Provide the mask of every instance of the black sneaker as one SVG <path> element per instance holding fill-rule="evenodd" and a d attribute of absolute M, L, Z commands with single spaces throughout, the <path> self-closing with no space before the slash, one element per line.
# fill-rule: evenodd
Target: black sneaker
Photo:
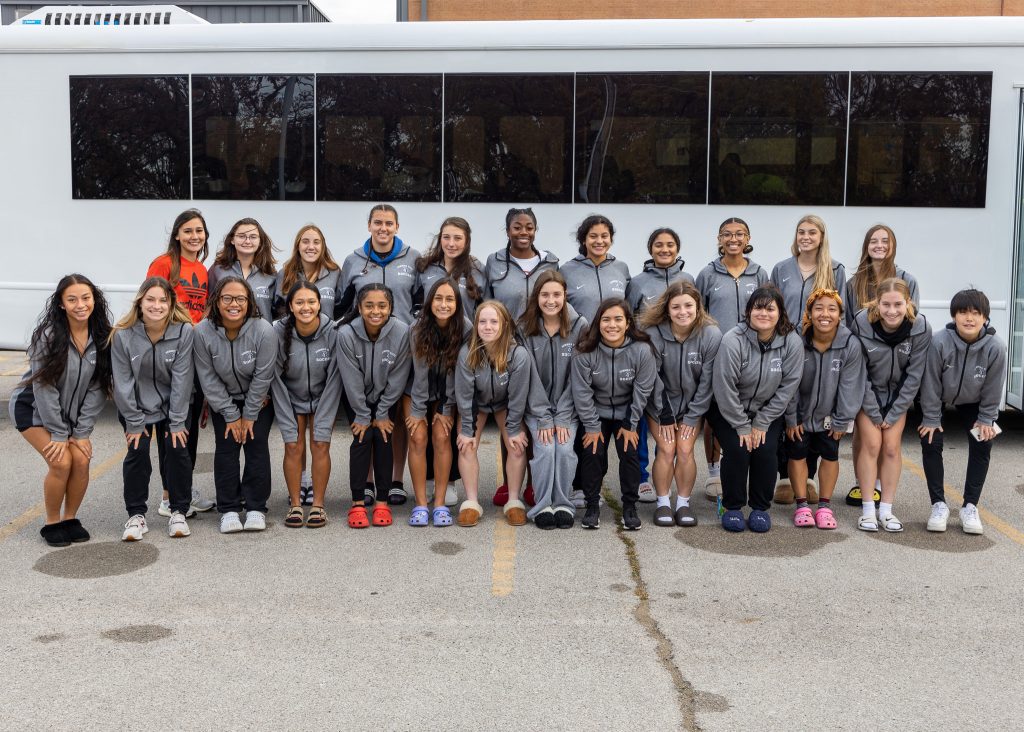
<path fill-rule="evenodd" d="M 555 526 L 560 529 L 568 529 L 573 527 L 575 520 L 573 512 L 565 509 L 558 509 L 554 514 Z"/>
<path fill-rule="evenodd" d="M 622 512 L 622 519 L 623 527 L 627 530 L 638 530 L 641 528 L 642 524 L 636 510 L 635 504 L 624 504 Z"/>
<path fill-rule="evenodd" d="M 584 529 L 595 529 L 599 528 L 600 522 L 600 510 L 598 505 L 587 506 L 586 512 L 581 522 Z"/>
<path fill-rule="evenodd" d="M 552 530 L 556 527 L 555 516 L 553 512 L 549 510 L 545 510 L 535 516 L 534 520 L 535 524 L 538 528 L 546 530 Z"/>

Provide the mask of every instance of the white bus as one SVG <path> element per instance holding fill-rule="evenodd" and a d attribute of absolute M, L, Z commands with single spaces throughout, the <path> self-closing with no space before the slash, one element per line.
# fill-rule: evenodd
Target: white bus
<path fill-rule="evenodd" d="M 317 222 L 339 260 L 365 240 L 367 212 L 376 201 L 397 205 L 403 239 L 422 251 L 445 216 L 462 215 L 474 226 L 473 252 L 480 258 L 504 246 L 504 211 L 531 205 L 539 221 L 538 245 L 565 259 L 575 255 L 575 225 L 593 211 L 609 216 L 617 227 L 614 252 L 639 272 L 649 231 L 667 225 L 680 232 L 688 271 L 695 273 L 714 257 L 717 228 L 722 219 L 738 215 L 752 226 L 753 259 L 767 268 L 787 256 L 797 219 L 814 212 L 828 223 L 833 256 L 854 270 L 866 229 L 882 221 L 898 234 L 898 263 L 920 282 L 923 311 L 937 328 L 946 322 L 949 296 L 969 284 L 986 290 L 993 304 L 992 323 L 1012 346 L 1007 402 L 1021 408 L 1024 275 L 1019 241 L 1024 18 L 883 19 L 622 21 L 476 23 L 53 27 L 0 27 L 0 253 L 0 347 L 23 347 L 45 297 L 62 274 L 80 270 L 109 292 L 116 315 L 125 307 L 151 260 L 165 249 L 172 219 L 184 208 L 199 207 L 210 225 L 212 253 L 233 221 L 249 215 L 260 220 L 286 258 L 301 224 Z"/>

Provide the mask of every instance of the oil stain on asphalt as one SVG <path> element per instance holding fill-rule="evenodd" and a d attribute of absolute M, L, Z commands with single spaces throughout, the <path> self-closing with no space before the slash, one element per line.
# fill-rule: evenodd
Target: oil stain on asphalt
<path fill-rule="evenodd" d="M 94 542 L 49 552 L 41 557 L 33 566 L 34 570 L 53 577 L 73 579 L 92 579 L 122 575 L 137 571 L 156 562 L 160 553 L 158 549 L 150 543 L 110 541 L 111 542 Z"/>

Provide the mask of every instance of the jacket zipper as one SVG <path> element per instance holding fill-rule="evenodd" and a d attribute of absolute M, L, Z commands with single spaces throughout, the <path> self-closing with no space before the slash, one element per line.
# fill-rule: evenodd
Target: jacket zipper
<path fill-rule="evenodd" d="M 307 398 L 310 410 L 312 410 L 312 402 L 311 371 L 310 365 L 309 342 L 305 343 L 306 359 L 307 385 Z"/>
<path fill-rule="evenodd" d="M 234 340 L 229 340 L 231 355 L 231 368 L 238 387 L 238 392 L 244 399 L 245 391 L 241 386 L 240 379 L 236 368 L 234 352 Z"/>
<path fill-rule="evenodd" d="M 951 404 L 955 405 L 961 391 L 970 349 L 973 343 L 967 343 L 966 346 L 963 363 L 960 376 L 957 390 Z"/>
<path fill-rule="evenodd" d="M 760 356 L 758 380 L 751 397 L 748 401 L 747 410 L 749 413 L 754 398 L 756 398 L 763 378 L 763 362 L 766 351 L 761 350 Z"/>
<path fill-rule="evenodd" d="M 82 369 L 82 362 L 84 354 L 79 354 L 75 348 L 76 355 L 78 359 L 76 381 L 74 389 L 69 400 L 69 410 L 64 416 L 66 421 L 73 431 L 77 426 L 77 420 L 78 414 L 75 415 L 76 419 L 72 423 L 70 408 L 74 403 L 80 386 Z M 88 353 L 88 345 L 85 352 Z M 80 407 L 78 411 L 80 412 Z"/>

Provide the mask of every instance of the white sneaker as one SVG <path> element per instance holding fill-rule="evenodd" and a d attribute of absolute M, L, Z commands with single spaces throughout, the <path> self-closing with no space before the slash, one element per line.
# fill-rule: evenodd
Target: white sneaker
<path fill-rule="evenodd" d="M 705 482 L 705 497 L 711 501 L 716 501 L 721 494 L 720 462 L 718 463 L 708 463 L 708 476 Z"/>
<path fill-rule="evenodd" d="M 138 515 L 131 516 L 124 526 L 125 529 L 122 536 L 122 541 L 132 542 L 141 540 L 144 534 L 149 531 L 144 515 L 136 514 Z"/>
<path fill-rule="evenodd" d="M 262 531 L 266 529 L 265 514 L 259 511 L 252 510 L 254 511 L 247 511 L 245 523 L 243 527 L 245 531 Z"/>
<path fill-rule="evenodd" d="M 945 532 L 947 528 L 947 524 L 950 513 L 947 504 L 941 501 L 932 504 L 931 514 L 927 524 L 927 530 L 934 532 Z"/>
<path fill-rule="evenodd" d="M 305 488 L 312 488 L 313 483 L 312 482 L 311 472 L 308 470 L 304 470 L 306 471 L 302 471 L 300 478 L 300 487 Z"/>
<path fill-rule="evenodd" d="M 168 536 L 172 538 L 180 538 L 189 536 L 191 532 L 184 515 L 180 512 L 174 512 L 170 518 L 168 524 Z"/>
<path fill-rule="evenodd" d="M 457 487 L 455 482 L 451 482 L 448 487 L 445 494 L 445 498 L 444 502 L 446 507 L 453 507 L 459 504 Z M 427 481 L 428 485 L 428 502 L 432 504 L 434 500 L 435 490 L 435 486 L 434 481 Z"/>
<path fill-rule="evenodd" d="M 237 512 L 227 512 L 221 516 L 220 525 L 220 531 L 222 534 L 235 533 L 243 531 L 243 526 Z"/>
<path fill-rule="evenodd" d="M 651 482 L 646 481 L 641 483 L 640 484 L 638 490 L 638 502 L 653 503 L 657 501 L 657 495 Z"/>
<path fill-rule="evenodd" d="M 977 507 L 973 504 L 966 504 L 960 511 L 960 517 L 963 533 L 979 535 L 983 534 L 984 530 Z"/>
<path fill-rule="evenodd" d="M 169 504 L 169 500 L 165 499 L 160 502 L 158 509 L 158 515 L 165 517 L 170 517 L 172 514 Z"/>
<path fill-rule="evenodd" d="M 205 512 L 214 508 L 216 504 L 212 500 L 204 498 L 197 489 L 193 489 L 192 492 L 191 508 L 199 512 Z"/>

